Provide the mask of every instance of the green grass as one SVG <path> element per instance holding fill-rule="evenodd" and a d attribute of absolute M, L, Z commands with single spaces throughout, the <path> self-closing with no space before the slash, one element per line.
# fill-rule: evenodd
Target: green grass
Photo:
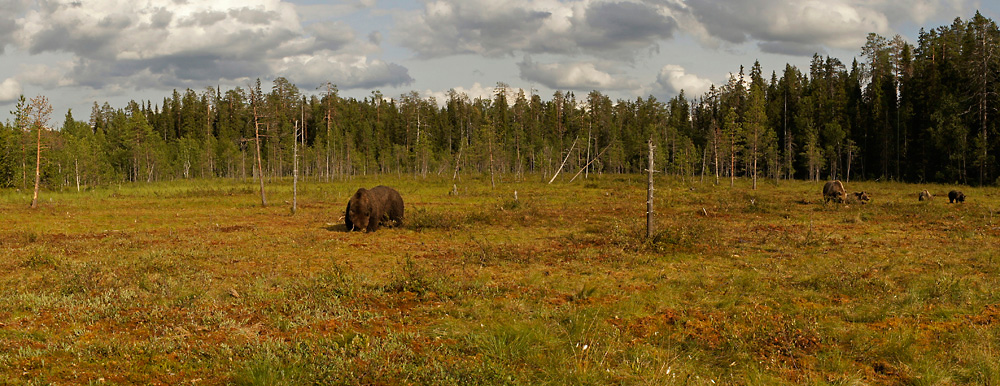
<path fill-rule="evenodd" d="M 31 210 L 26 192 L 0 191 L 0 337 L 0 384 L 227 384 L 250 385 L 347 384 L 495 385 L 928 384 L 1000 384 L 1000 261 L 993 247 L 1000 236 L 1000 197 L 993 188 L 961 188 L 970 197 L 965 204 L 947 204 L 948 186 L 864 182 L 847 184 L 849 191 L 865 190 L 873 196 L 870 205 L 822 205 L 820 182 L 765 182 L 754 192 L 744 180 L 733 188 L 664 177 L 657 179 L 654 237 L 645 238 L 645 184 L 641 176 L 595 176 L 582 182 L 546 184 L 540 175 L 490 188 L 489 179 L 465 177 L 454 190 L 451 179 L 371 178 L 300 184 L 299 211 L 290 214 L 290 180 L 268 184 L 269 207 L 260 207 L 254 181 L 202 180 L 119 186 L 76 192 L 42 192 L 42 207 Z M 349 196 L 360 186 L 396 186 L 407 204 L 404 226 L 367 234 L 344 232 L 341 216 Z M 918 202 L 916 194 L 926 188 L 936 195 L 932 202 Z"/>

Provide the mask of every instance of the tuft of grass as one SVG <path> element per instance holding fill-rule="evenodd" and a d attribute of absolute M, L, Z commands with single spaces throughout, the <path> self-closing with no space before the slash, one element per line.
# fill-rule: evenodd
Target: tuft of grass
<path fill-rule="evenodd" d="M 21 261 L 20 266 L 23 268 L 35 270 L 46 268 L 51 269 L 56 269 L 60 268 L 63 262 L 63 259 L 51 253 L 47 250 L 42 248 L 37 248 L 32 251 L 33 252 Z"/>
<path fill-rule="evenodd" d="M 302 383 L 306 375 L 304 369 L 300 367 L 283 363 L 279 358 L 265 354 L 252 360 L 234 373 L 233 378 L 233 384 L 243 386 L 298 385 Z"/>
<path fill-rule="evenodd" d="M 507 323 L 501 323 L 496 326 L 492 326 L 481 331 L 477 331 L 464 337 L 465 343 L 471 348 L 480 353 L 490 360 L 502 366 L 519 367 L 535 361 L 538 354 L 537 350 L 542 343 L 538 336 L 538 326 L 533 324 Z"/>
<path fill-rule="evenodd" d="M 447 212 L 430 211 L 426 208 L 418 207 L 419 208 L 407 210 L 405 221 L 406 227 L 417 231 L 434 230 L 449 230 L 457 228 L 460 224 L 460 220 L 456 218 L 454 214 Z"/>
<path fill-rule="evenodd" d="M 506 263 L 512 263 L 521 264 L 529 262 L 533 257 L 530 251 L 528 251 L 512 243 L 494 243 L 474 238 L 473 237 L 472 242 L 477 247 L 466 253 L 466 259 L 469 263 L 476 264 L 482 267 L 502 265 Z"/>
<path fill-rule="evenodd" d="M 407 257 L 391 274 L 389 282 L 383 286 L 382 290 L 395 293 L 410 292 L 421 296 L 437 290 L 441 287 L 442 278 L 424 266 L 418 263 L 411 257 Z"/>
<path fill-rule="evenodd" d="M 719 238 L 719 231 L 710 222 L 712 221 L 692 217 L 689 221 L 679 222 L 673 222 L 657 221 L 654 227 L 654 231 L 651 238 L 646 238 L 646 223 L 638 221 L 616 221 L 611 227 L 609 238 L 612 243 L 630 251 L 644 251 L 662 253 L 681 251 L 688 251 L 699 248 L 710 249 Z"/>

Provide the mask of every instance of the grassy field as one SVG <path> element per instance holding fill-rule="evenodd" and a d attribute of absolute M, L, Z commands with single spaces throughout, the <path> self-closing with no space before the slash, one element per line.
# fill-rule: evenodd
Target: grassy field
<path fill-rule="evenodd" d="M 642 176 L 593 176 L 588 180 L 546 185 L 540 176 L 490 189 L 489 180 L 462 179 L 454 196 L 452 181 L 392 176 L 326 183 L 306 182 L 300 189 L 299 212 L 290 214 L 290 181 L 268 185 L 270 206 L 261 208 L 254 183 L 217 180 L 114 187 L 85 192 L 43 193 L 41 208 L 29 210 L 30 195 L 14 191 L 0 192 L 0 384 L 473 385 L 527 385 L 896 384 L 903 385 L 1000 384 L 1000 199 L 995 188 L 963 188 L 969 200 L 963 204 L 947 204 L 948 186 L 860 182 L 847 184 L 848 191 L 867 190 L 874 200 L 868 205 L 822 205 L 822 182 L 763 183 L 755 192 L 742 180 L 734 187 L 663 177 L 657 181 L 656 236 L 645 240 L 645 182 Z M 396 186 L 406 202 L 406 226 L 368 234 L 344 232 L 342 214 L 350 193 L 377 184 Z M 930 203 L 916 201 L 922 188 L 938 196 Z"/>

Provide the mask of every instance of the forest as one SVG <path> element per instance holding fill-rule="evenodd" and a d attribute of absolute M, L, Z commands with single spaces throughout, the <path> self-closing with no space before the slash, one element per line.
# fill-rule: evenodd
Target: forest
<path fill-rule="evenodd" d="M 476 98 L 451 90 L 445 102 L 413 92 L 390 98 L 377 91 L 362 99 L 341 97 L 335 84 L 326 84 L 313 93 L 305 92 L 286 78 L 276 78 L 270 91 L 261 89 L 260 81 L 246 87 L 175 91 L 161 101 L 133 101 L 121 108 L 95 102 L 86 121 L 68 111 L 61 129 L 47 127 L 53 111 L 43 96 L 18 101 L 11 119 L 0 126 L 0 187 L 28 189 L 36 179 L 36 165 L 43 188 L 56 190 L 79 189 L 124 182 L 146 182 L 194 178 L 283 178 L 297 172 L 306 179 L 330 180 L 352 175 L 404 174 L 418 176 L 470 173 L 488 174 L 494 179 L 521 180 L 527 175 L 542 175 L 546 180 L 562 167 L 593 173 L 634 173 L 645 169 L 648 141 L 656 145 L 655 166 L 662 173 L 731 182 L 735 179 L 829 179 L 994 185 L 1000 182 L 997 77 L 1000 72 L 1000 33 L 995 22 L 978 13 L 969 20 L 956 19 L 951 25 L 921 31 L 915 45 L 901 38 L 869 34 L 858 58 L 848 64 L 829 56 L 814 55 L 807 70 L 790 65 L 768 76 L 758 63 L 735 69 L 728 82 L 696 96 L 683 93 L 665 102 L 652 97 L 613 101 L 596 89 L 584 95 L 560 90 L 547 99 L 498 82 L 491 98 Z"/>

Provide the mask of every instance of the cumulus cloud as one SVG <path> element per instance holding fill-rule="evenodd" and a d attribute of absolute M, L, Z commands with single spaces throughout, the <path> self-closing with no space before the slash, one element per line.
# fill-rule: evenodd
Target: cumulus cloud
<path fill-rule="evenodd" d="M 340 50 L 355 40 L 355 35 L 353 30 L 343 22 L 318 22 L 309 25 L 306 29 L 317 41 L 320 47 L 331 50 Z"/>
<path fill-rule="evenodd" d="M 407 69 L 399 65 L 378 60 L 370 60 L 364 56 L 332 55 L 328 53 L 285 58 L 277 67 L 279 73 L 293 73 L 298 75 L 296 81 L 308 84 L 319 84 L 329 81 L 344 89 L 371 89 L 387 85 L 397 87 L 411 84 L 414 80 L 410 76 Z"/>
<path fill-rule="evenodd" d="M 621 2 L 617 3 L 597 3 L 590 6 L 586 12 L 586 22 L 576 26 L 574 35 L 579 35 L 578 43 L 584 48 L 603 52 L 608 51 L 617 51 L 617 47 L 626 46 L 637 49 L 655 45 L 657 41 L 671 38 L 678 25 L 674 19 L 663 14 L 657 9 L 647 4 Z"/>
<path fill-rule="evenodd" d="M 317 79 L 319 71 L 335 69 L 330 76 L 344 77 L 340 79 L 325 78 L 321 81 L 334 81 L 346 88 L 351 85 L 374 87 L 404 83 L 412 80 L 402 66 L 367 57 L 379 52 L 378 39 L 357 38 L 352 28 L 339 21 L 319 21 L 306 25 L 301 21 L 295 5 L 281 0 L 236 0 L 202 1 L 150 0 L 139 2 L 127 0 L 52 0 L 24 8 L 15 21 L 17 28 L 11 36 L 16 47 L 31 54 L 52 53 L 67 53 L 74 56 L 73 65 L 60 76 L 49 74 L 24 75 L 24 79 L 43 86 L 70 83 L 91 88 L 200 87 L 207 83 L 238 84 L 249 78 L 274 75 L 286 77 L 293 81 Z M 4 20 L 0 15 L 0 44 L 3 43 Z M 365 6 L 371 2 L 361 1 L 354 6 Z M 317 56 L 317 60 L 304 60 L 299 58 Z M 320 65 L 320 69 L 312 68 L 308 64 Z"/>
<path fill-rule="evenodd" d="M 427 4 L 425 9 L 403 14 L 398 17 L 395 34 L 400 44 L 415 51 L 419 57 L 431 58 L 463 54 L 476 54 L 490 57 L 511 56 L 519 53 L 584 54 L 608 57 L 632 57 L 644 50 L 657 45 L 659 40 L 670 38 L 679 26 L 666 9 L 642 2 L 625 1 L 615 2 L 598 2 L 587 0 L 556 2 L 545 0 L 514 0 L 499 2 L 488 0 L 440 0 Z"/>
<path fill-rule="evenodd" d="M 523 50 L 530 46 L 534 37 L 551 13 L 532 9 L 525 7 L 517 1 L 499 2 L 487 0 L 468 1 L 446 0 L 428 3 L 426 9 L 405 16 L 399 19 L 397 34 L 402 45 L 415 51 L 419 56 L 428 58 L 470 53 L 496 57 L 511 54 L 517 50 Z"/>
<path fill-rule="evenodd" d="M 869 32 L 892 35 L 895 27 L 905 23 L 922 23 L 938 14 L 967 11 L 968 0 L 917 0 L 910 2 L 887 0 L 862 1 L 854 0 L 749 0 L 728 1 L 706 0 L 511 0 L 500 2 L 489 0 L 437 0 L 426 2 L 422 9 L 397 13 L 397 28 L 392 32 L 394 40 L 424 59 L 469 54 L 491 57 L 504 57 L 528 54 L 584 55 L 621 61 L 633 61 L 646 52 L 653 52 L 680 33 L 694 37 L 709 49 L 726 45 L 755 44 L 765 52 L 801 56 L 823 53 L 832 48 L 855 50 L 862 46 Z"/>
<path fill-rule="evenodd" d="M 326 20 L 334 18 L 341 18 L 362 10 L 373 8 L 376 4 L 376 0 L 341 0 L 327 4 L 300 4 L 295 8 L 299 14 L 300 19 L 309 22 L 319 20 Z"/>
<path fill-rule="evenodd" d="M 578 90 L 582 91 L 597 90 L 618 90 L 633 89 L 637 87 L 637 83 L 625 76 L 615 75 L 601 69 L 594 62 L 542 63 L 535 62 L 530 58 L 526 57 L 522 62 L 518 64 L 521 79 L 539 83 L 553 89 Z"/>
<path fill-rule="evenodd" d="M 701 95 L 707 92 L 713 83 L 709 80 L 687 72 L 684 68 L 678 65 L 667 65 L 662 67 L 658 75 L 653 88 L 656 91 L 665 93 L 669 95 L 677 95 L 683 90 L 686 95 Z"/>
<path fill-rule="evenodd" d="M 964 0 L 914 0 L 903 2 L 888 0 L 872 0 L 864 3 L 873 8 L 886 15 L 890 21 L 897 21 L 904 20 L 911 21 L 919 25 L 922 25 L 929 20 L 942 14 L 953 13 L 963 15 L 971 15 L 979 6 L 978 2 L 972 2 Z"/>
<path fill-rule="evenodd" d="M 75 82 L 67 76 L 72 70 L 74 66 L 72 62 L 62 62 L 49 65 L 45 64 L 25 66 L 27 65 L 22 65 L 16 78 L 21 83 L 37 85 L 50 89 L 55 87 L 76 86 Z"/>
<path fill-rule="evenodd" d="M 686 0 L 666 3 L 680 22 L 681 28 L 693 36 L 701 38 L 703 44 L 711 45 L 710 41 L 715 40 L 734 44 L 755 43 L 766 52 L 794 55 L 809 55 L 825 51 L 825 47 L 844 49 L 858 49 L 863 45 L 869 32 L 885 35 L 893 35 L 894 27 L 906 22 L 923 23 L 934 15 L 947 11 L 962 11 L 961 1 L 936 0 L 919 0 L 914 2 L 834 0 L 784 0 L 780 1 L 762 0 L 721 1 L 709 0 Z"/>
<path fill-rule="evenodd" d="M 25 0 L 6 0 L 0 2 L 0 54 L 3 54 L 7 45 L 15 43 L 15 34 L 18 28 L 17 23 L 17 16 L 24 12 L 28 5 Z"/>
<path fill-rule="evenodd" d="M 12 78 L 9 78 L 0 83 L 0 103 L 7 103 L 15 101 L 23 94 L 23 90 L 20 84 L 17 80 Z"/>
<path fill-rule="evenodd" d="M 0 16 L 0 54 L 3 54 L 7 45 L 13 43 L 14 39 L 13 35 L 17 28 L 16 21 L 12 17 L 8 16 Z"/>

